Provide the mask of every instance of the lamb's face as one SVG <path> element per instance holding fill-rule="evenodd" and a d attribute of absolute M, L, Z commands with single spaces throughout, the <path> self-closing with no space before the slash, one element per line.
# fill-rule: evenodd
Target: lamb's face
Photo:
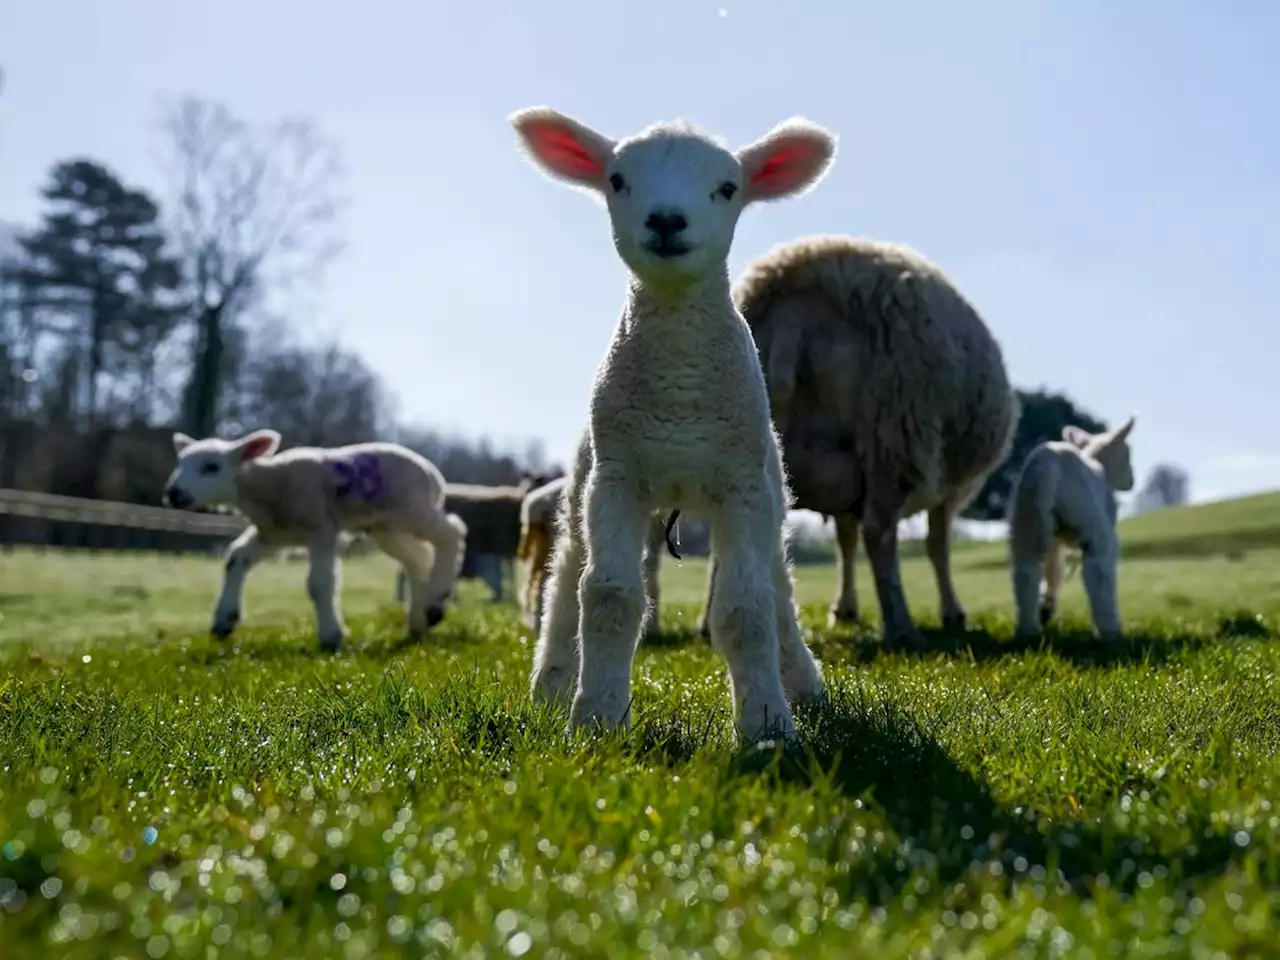
<path fill-rule="evenodd" d="M 1102 467 L 1104 475 L 1110 487 L 1117 492 L 1127 492 L 1133 489 L 1135 482 L 1131 459 L 1131 450 L 1126 440 L 1122 439 L 1108 445 L 1095 455 Z"/>
<path fill-rule="evenodd" d="M 754 201 L 779 199 L 804 192 L 823 176 L 835 156 L 835 138 L 820 127 L 798 117 L 786 121 L 755 142 L 732 153 L 684 122 L 661 123 L 619 143 L 547 107 L 521 109 L 510 118 L 532 162 L 550 176 L 601 195 L 608 207 L 615 245 L 623 260 L 646 285 L 678 285 L 723 271 L 741 208 Z"/>
<path fill-rule="evenodd" d="M 196 440 L 178 432 L 173 437 L 178 463 L 165 485 L 162 503 L 180 509 L 195 509 L 220 504 L 232 504 L 236 498 L 236 473 L 245 462 L 272 453 L 278 448 L 281 438 L 275 431 L 263 430 L 234 441 L 211 438 Z"/>
<path fill-rule="evenodd" d="M 690 281 L 723 270 L 743 204 L 742 165 L 732 153 L 686 127 L 666 124 L 620 144 L 605 167 L 605 197 L 609 212 L 615 246 L 625 264 L 646 283 L 660 285 L 669 282 Z"/>

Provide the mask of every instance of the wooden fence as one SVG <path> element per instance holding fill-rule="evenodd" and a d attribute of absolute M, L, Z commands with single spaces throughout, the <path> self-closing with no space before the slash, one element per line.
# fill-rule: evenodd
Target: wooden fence
<path fill-rule="evenodd" d="M 109 550 L 138 550 L 168 552 L 219 552 L 246 527 L 247 521 L 239 514 L 197 513 L 118 502 L 76 498 L 37 492 L 0 489 L 0 547 L 28 546 Z"/>

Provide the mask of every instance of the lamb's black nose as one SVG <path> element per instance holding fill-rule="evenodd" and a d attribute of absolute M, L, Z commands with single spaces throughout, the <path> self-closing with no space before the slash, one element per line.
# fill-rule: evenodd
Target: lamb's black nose
<path fill-rule="evenodd" d="M 162 504 L 179 509 L 184 509 L 190 506 L 194 499 L 185 491 L 180 488 L 174 487 L 170 487 L 164 493 L 162 500 Z"/>
<path fill-rule="evenodd" d="M 687 219 L 682 213 L 662 210 L 655 210 L 646 218 L 645 227 L 651 230 L 664 240 L 686 229 L 688 225 Z"/>

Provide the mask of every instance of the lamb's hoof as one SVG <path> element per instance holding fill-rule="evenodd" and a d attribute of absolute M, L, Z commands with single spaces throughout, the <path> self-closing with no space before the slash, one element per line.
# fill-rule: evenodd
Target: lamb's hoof
<path fill-rule="evenodd" d="M 830 629 L 840 625 L 849 625 L 858 624 L 860 617 L 860 612 L 857 607 L 851 608 L 842 608 L 832 605 L 828 610 L 827 624 Z"/>
<path fill-rule="evenodd" d="M 212 636 L 220 640 L 225 640 L 233 633 L 237 626 L 240 618 L 239 613 L 234 613 L 225 616 L 219 617 L 214 623 L 211 628 L 211 632 Z"/>
<path fill-rule="evenodd" d="M 607 734 L 619 731 L 627 734 L 631 728 L 631 719 L 629 707 L 618 710 L 611 709 L 600 703 L 591 704 L 578 698 L 572 706 L 567 729 L 569 733 L 584 731 L 594 734 Z"/>
<path fill-rule="evenodd" d="M 945 615 L 942 617 L 942 625 L 944 630 L 954 632 L 964 632 L 967 627 L 967 616 L 962 610 L 961 612 Z"/>
<path fill-rule="evenodd" d="M 536 702 L 568 704 L 572 699 L 576 682 L 576 674 L 573 670 L 556 667 L 545 667 L 541 670 L 536 670 L 531 677 L 530 688 L 531 695 Z"/>
<path fill-rule="evenodd" d="M 433 627 L 440 623 L 444 618 L 444 609 L 440 606 L 429 606 L 425 612 L 427 627 L 429 628 Z"/>
<path fill-rule="evenodd" d="M 1055 613 L 1055 609 L 1052 605 L 1044 604 L 1039 609 L 1039 621 L 1042 627 L 1047 626 L 1052 619 Z"/>

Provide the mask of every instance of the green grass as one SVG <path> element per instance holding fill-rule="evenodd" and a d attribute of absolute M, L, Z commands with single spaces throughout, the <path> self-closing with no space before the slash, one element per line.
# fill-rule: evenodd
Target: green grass
<path fill-rule="evenodd" d="M 1063 627 L 1035 645 L 1013 640 L 1002 545 L 967 545 L 956 552 L 957 581 L 977 627 L 964 637 L 933 631 L 927 655 L 889 655 L 879 649 L 873 620 L 853 631 L 822 627 L 835 576 L 827 566 L 797 572 L 807 627 L 831 683 L 831 703 L 799 718 L 807 750 L 790 754 L 733 745 L 724 663 L 693 635 L 705 568 L 699 563 L 664 564 L 664 639 L 637 654 L 635 729 L 630 739 L 564 740 L 563 718 L 532 706 L 525 692 L 533 642 L 510 606 L 491 607 L 469 583 L 463 604 L 420 645 L 402 646 L 389 562 L 371 558 L 347 563 L 343 604 L 353 640 L 337 658 L 317 655 L 299 564 L 265 563 L 249 582 L 243 628 L 228 644 L 205 635 L 221 571 L 216 559 L 0 553 L 0 957 L 291 957 L 492 956 L 1259 957 L 1280 955 L 1280 761 L 1280 643 L 1280 497 L 1167 512 L 1125 523 L 1121 599 L 1131 638 L 1109 646 L 1087 636 L 1079 577 L 1067 583 Z M 936 601 L 927 564 L 914 555 L 903 571 L 914 612 L 925 627 L 937 627 Z M 877 610 L 864 558 L 859 579 L 864 609 Z"/>

